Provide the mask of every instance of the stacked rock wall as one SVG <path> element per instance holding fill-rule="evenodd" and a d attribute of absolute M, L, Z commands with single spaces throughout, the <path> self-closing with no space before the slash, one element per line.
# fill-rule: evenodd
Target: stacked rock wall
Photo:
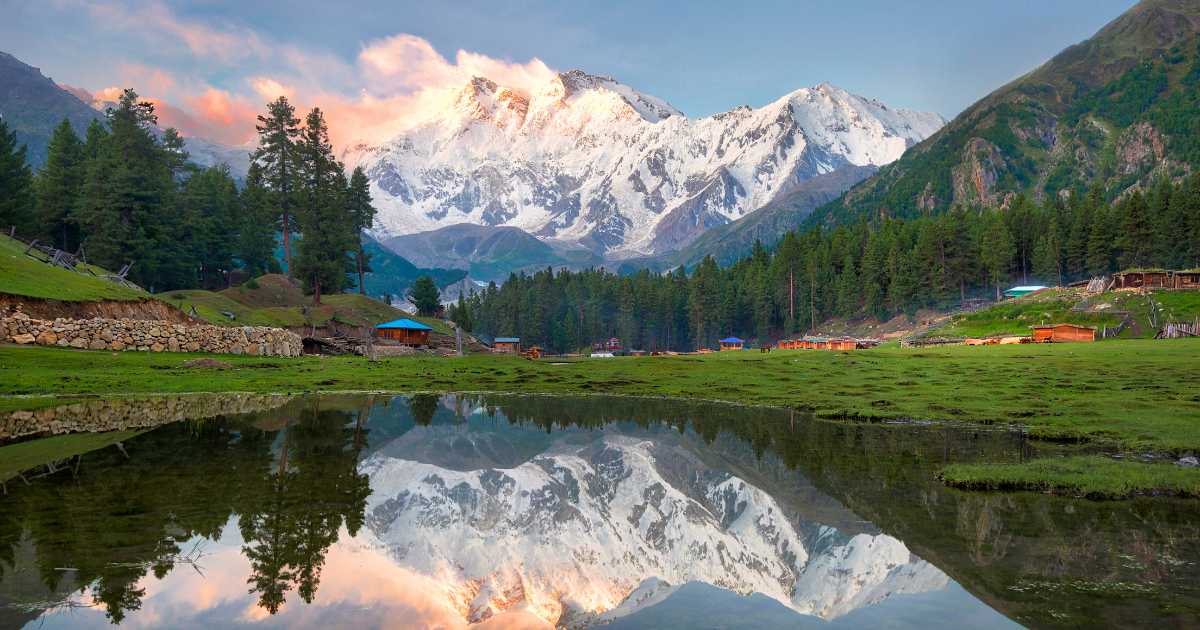
<path fill-rule="evenodd" d="M 299 336 L 283 329 L 264 327 L 224 327 L 208 325 L 188 325 L 152 320 L 114 319 L 33 319 L 19 311 L 13 313 L 0 313 L 0 340 L 20 344 L 32 344 L 97 350 L 171 352 L 198 352 L 293 357 L 302 354 L 302 342 Z"/>

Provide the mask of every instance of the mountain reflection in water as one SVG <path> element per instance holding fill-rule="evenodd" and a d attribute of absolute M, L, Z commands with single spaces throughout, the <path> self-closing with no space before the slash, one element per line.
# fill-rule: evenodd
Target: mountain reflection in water
<path fill-rule="evenodd" d="M 366 627 L 669 627 L 860 627 L 865 625 L 1006 627 L 1013 625 L 1077 625 L 1098 619 L 1117 624 L 1123 615 L 1159 615 L 1164 622 L 1194 619 L 1196 600 L 1184 585 L 1195 573 L 1195 503 L 1162 500 L 1102 504 L 1030 494 L 971 495 L 941 488 L 931 474 L 944 461 L 1024 457 L 1031 449 L 1013 434 L 910 427 L 861 427 L 817 422 L 787 412 L 698 403 L 628 399 L 489 396 L 361 396 L 247 398 L 184 422 L 172 415 L 157 428 L 123 405 L 121 417 L 139 418 L 136 431 L 61 436 L 0 446 L 0 459 L 25 462 L 21 475 L 7 473 L 0 513 L 0 626 L 100 627 L 115 623 L 145 627 L 307 626 Z M 72 428 L 122 429 L 75 408 Z M 182 407 L 147 400 L 145 410 Z M 118 435 L 113 446 L 95 439 Z"/>

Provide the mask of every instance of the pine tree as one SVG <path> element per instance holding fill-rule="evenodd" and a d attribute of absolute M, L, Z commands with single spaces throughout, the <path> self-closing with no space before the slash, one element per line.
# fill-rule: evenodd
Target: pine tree
<path fill-rule="evenodd" d="M 68 120 L 64 119 L 55 129 L 49 143 L 46 163 L 36 177 L 35 182 L 38 220 L 43 236 L 49 237 L 57 248 L 74 252 L 78 247 L 80 238 L 76 217 L 84 176 L 84 145 L 75 133 Z"/>
<path fill-rule="evenodd" d="M 410 299 L 417 308 L 419 313 L 423 315 L 430 316 L 435 315 L 440 307 L 440 292 L 431 277 L 427 276 L 421 276 L 416 279 L 411 288 Z"/>
<path fill-rule="evenodd" d="M 354 224 L 348 214 L 345 193 L 349 186 L 341 166 L 334 158 L 323 113 L 315 107 L 307 116 L 296 150 L 298 170 L 299 196 L 302 208 L 298 215 L 302 235 L 293 275 L 301 279 L 306 291 L 312 294 L 314 305 L 320 305 L 322 293 L 333 293 L 341 290 L 345 283 L 347 270 L 351 267 L 348 255 L 353 247 L 350 231 Z"/>
<path fill-rule="evenodd" d="M 1062 266 L 1059 253 L 1060 249 L 1058 241 L 1058 228 L 1056 220 L 1052 220 L 1050 227 L 1038 238 L 1033 252 L 1032 269 L 1035 276 L 1042 281 L 1054 286 L 1062 284 Z"/>
<path fill-rule="evenodd" d="M 1009 279 L 1016 248 L 1008 228 L 996 213 L 992 213 L 988 216 L 981 243 L 981 261 L 986 272 L 989 282 L 994 285 L 997 301 L 1001 296 L 1001 284 Z"/>
<path fill-rule="evenodd" d="M 106 112 L 110 131 L 102 140 L 98 154 L 89 164 L 80 211 L 80 223 L 89 260 L 112 269 L 132 262 L 130 277 L 137 283 L 152 289 L 175 286 L 186 280 L 163 271 L 171 267 L 176 253 L 178 232 L 171 225 L 177 218 L 176 213 L 165 210 L 173 185 L 163 152 L 150 131 L 157 121 L 152 103 L 139 101 L 136 92 L 126 89 L 116 105 Z"/>
<path fill-rule="evenodd" d="M 860 290 L 859 277 L 856 271 L 856 264 L 853 254 L 847 253 L 843 261 L 842 269 L 838 276 L 837 283 L 836 311 L 840 316 L 849 317 L 858 312 Z"/>
<path fill-rule="evenodd" d="M 1094 209 L 1087 244 L 1087 271 L 1093 276 L 1100 276 L 1110 272 L 1112 265 L 1112 237 L 1110 227 L 1110 213 L 1103 205 Z"/>
<path fill-rule="evenodd" d="M 286 271 L 289 276 L 295 276 L 292 260 L 291 234 L 296 220 L 294 214 L 297 202 L 299 161 L 297 144 L 300 133 L 299 120 L 295 115 L 295 109 L 283 95 L 268 105 L 267 115 L 258 115 L 256 129 L 259 135 L 259 146 L 251 156 L 253 161 L 262 164 L 264 185 L 271 191 L 283 238 L 283 246 Z"/>
<path fill-rule="evenodd" d="M 356 269 L 358 277 L 358 286 L 360 294 L 366 295 L 365 282 L 365 273 L 371 270 L 369 264 L 369 256 L 363 249 L 363 232 L 371 228 L 374 222 L 376 211 L 372 204 L 369 188 L 369 182 L 361 167 L 356 167 L 351 176 L 347 196 L 348 212 L 353 221 Z"/>
<path fill-rule="evenodd" d="M 34 197 L 33 177 L 26 161 L 26 147 L 17 143 L 15 131 L 9 131 L 7 123 L 0 117 L 0 227 L 6 228 L 15 227 L 19 233 L 27 234 L 32 228 Z"/>
<path fill-rule="evenodd" d="M 270 193 L 265 184 L 262 166 L 254 161 L 250 166 L 244 187 L 240 196 L 241 219 L 236 250 L 237 256 L 246 272 L 252 277 L 280 270 L 275 257 L 275 231 L 276 219 Z"/>
<path fill-rule="evenodd" d="M 223 288 L 228 282 L 228 273 L 233 269 L 238 230 L 242 212 L 235 183 L 224 164 L 199 171 L 187 180 L 182 193 L 183 203 L 187 209 L 187 221 L 190 232 L 190 250 L 195 259 L 200 285 L 209 288 Z"/>
<path fill-rule="evenodd" d="M 1144 267 L 1149 265 L 1154 245 L 1154 232 L 1145 197 L 1138 190 L 1118 206 L 1120 233 L 1115 243 L 1120 252 L 1120 264 L 1125 267 Z"/>

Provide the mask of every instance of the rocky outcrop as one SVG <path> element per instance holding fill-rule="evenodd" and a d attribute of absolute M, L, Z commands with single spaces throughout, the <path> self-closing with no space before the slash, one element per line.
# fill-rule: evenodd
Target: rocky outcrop
<path fill-rule="evenodd" d="M 13 313 L 0 313 L 0 341 L 26 345 L 31 344 L 97 350 L 171 352 L 201 352 L 291 357 L 301 355 L 303 347 L 300 336 L 282 329 L 263 327 L 223 327 L 207 325 L 186 325 L 153 320 L 113 319 L 34 319 L 19 310 Z"/>
<path fill-rule="evenodd" d="M 1165 143 L 1160 133 L 1150 123 L 1142 122 L 1128 128 L 1117 138 L 1116 151 L 1117 170 L 1120 175 L 1129 175 L 1152 169 L 1162 163 L 1166 156 Z"/>
<path fill-rule="evenodd" d="M 282 407 L 292 400 L 293 396 L 270 394 L 223 393 L 219 394 L 195 394 L 137 399 L 131 398 L 80 401 L 58 406 L 32 410 L 18 410 L 0 414 L 0 440 L 41 435 L 55 435 L 67 433 L 124 430 L 147 428 L 178 421 L 265 412 Z"/>
<path fill-rule="evenodd" d="M 952 175 L 955 202 L 966 204 L 974 202 L 984 205 L 995 205 L 997 201 L 995 191 L 998 174 L 1004 167 L 1004 157 L 996 146 L 985 139 L 976 137 L 971 139 L 963 151 L 961 163 L 953 168 Z"/>

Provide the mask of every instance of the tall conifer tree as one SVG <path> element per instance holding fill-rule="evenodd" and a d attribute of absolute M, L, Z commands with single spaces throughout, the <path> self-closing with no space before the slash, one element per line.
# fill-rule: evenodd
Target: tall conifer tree
<path fill-rule="evenodd" d="M 296 144 L 300 133 L 299 120 L 295 115 L 295 109 L 284 95 L 268 104 L 267 115 L 258 115 L 256 129 L 259 135 L 259 147 L 252 155 L 252 160 L 261 164 L 263 171 L 263 180 L 267 188 L 271 190 L 282 234 L 285 265 L 289 276 L 295 276 L 292 260 L 291 234 L 295 227 L 295 212 L 299 185 L 297 172 L 299 168 Z"/>

